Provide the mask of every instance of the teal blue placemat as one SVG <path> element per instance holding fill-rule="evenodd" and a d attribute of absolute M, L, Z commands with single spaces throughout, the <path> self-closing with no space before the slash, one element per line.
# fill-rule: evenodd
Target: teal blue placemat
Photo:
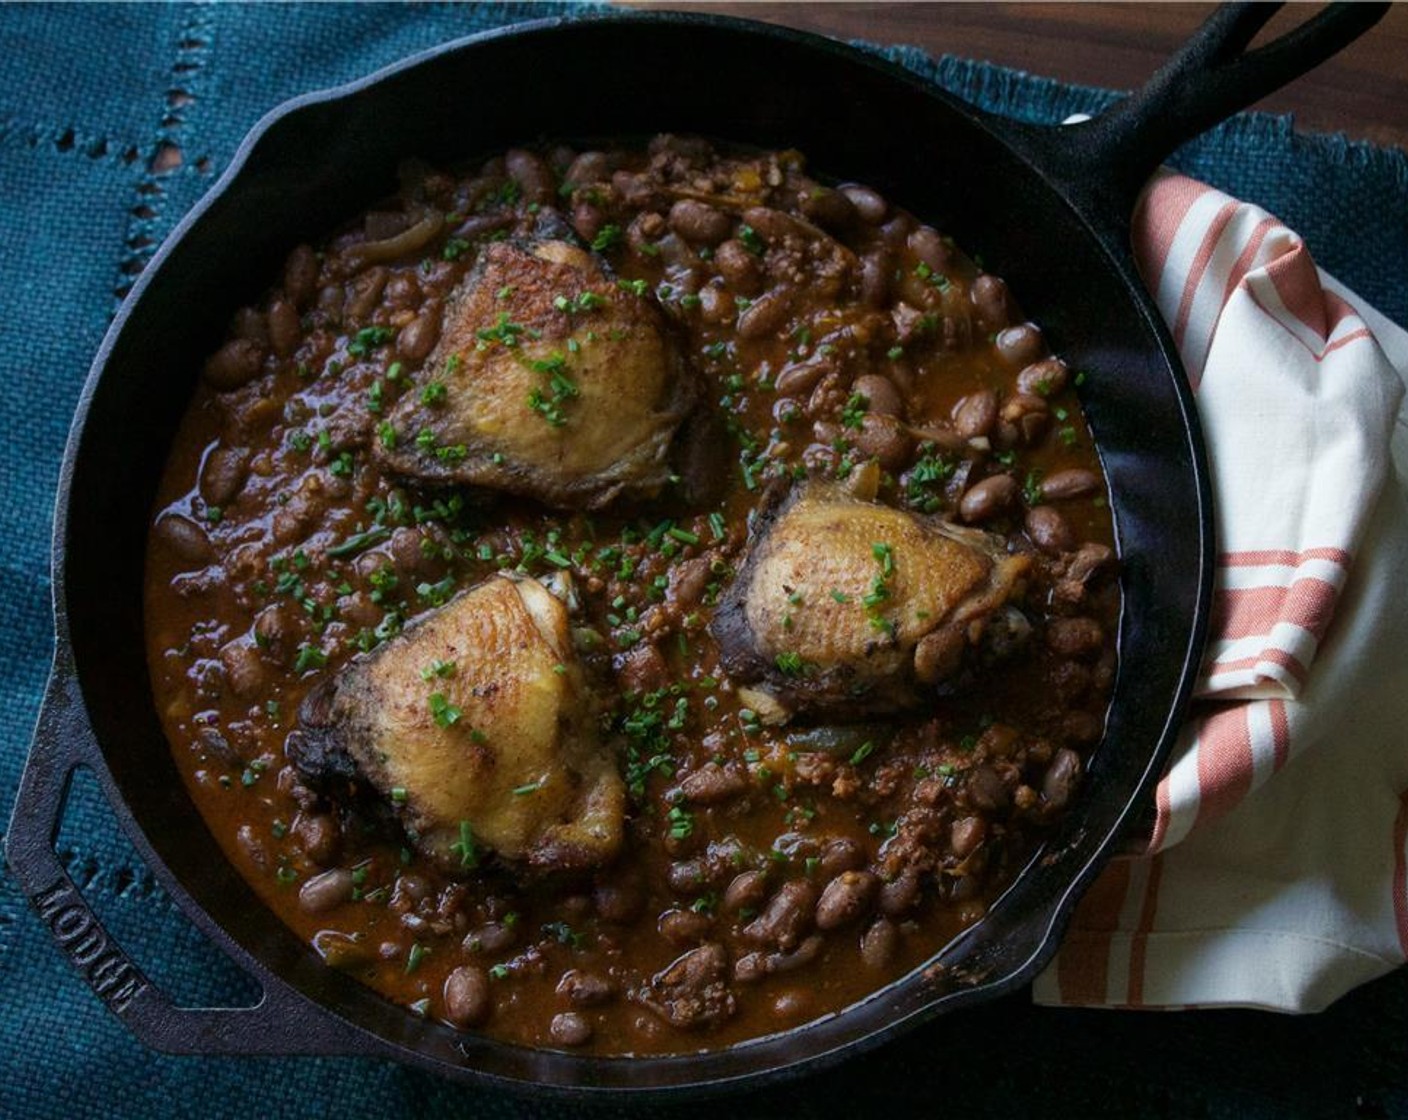
<path fill-rule="evenodd" d="M 269 108 L 298 93 L 348 80 L 418 50 L 479 30 L 551 13 L 544 5 L 0 6 L 0 268 L 3 272 L 4 412 L 0 561 L 6 595 L 0 642 L 0 810 L 8 817 L 50 657 L 48 522 L 64 438 L 87 365 L 124 293 L 160 241 L 221 172 L 245 131 Z M 1039 1109 L 1061 1115 L 1408 1115 L 1408 986 L 1401 972 L 1311 1020 L 1242 1015 L 1138 1016 L 1034 1010 L 1020 997 L 926 1030 L 791 1091 L 751 1096 L 728 1107 L 741 1115 L 848 1116 L 886 1104 L 897 1114 L 1021 1115 Z M 173 1059 L 144 1051 L 98 1004 L 58 955 L 7 875 L 0 878 L 0 1117 L 572 1116 L 581 1111 L 458 1087 L 392 1065 L 350 1060 Z M 1401 153 L 1295 133 L 1287 120 L 1254 115 L 1238 118 L 1179 154 L 1180 168 L 1273 211 L 1305 235 L 1320 263 L 1402 324 L 1408 325 L 1408 159 Z M 185 923 L 134 856 L 89 782 L 78 784 L 61 841 L 68 866 L 120 940 L 159 983 L 190 1005 L 248 999 L 250 986 Z M 989 109 L 1042 122 L 1100 109 L 1111 96 L 899 47 L 883 53 Z M 1313 1066 L 1293 1055 L 1315 1052 Z"/>

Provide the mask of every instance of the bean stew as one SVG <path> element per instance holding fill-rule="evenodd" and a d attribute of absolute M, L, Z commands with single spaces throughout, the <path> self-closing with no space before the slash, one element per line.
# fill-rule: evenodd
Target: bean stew
<path fill-rule="evenodd" d="M 149 541 L 146 590 L 147 649 L 158 709 L 190 793 L 222 848 L 270 908 L 325 959 L 416 1014 L 520 1044 L 609 1055 L 717 1049 L 838 1011 L 919 966 L 984 913 L 1075 800 L 1113 688 L 1119 596 L 1105 483 L 1069 369 L 982 260 L 864 185 L 819 180 L 796 151 L 761 152 L 663 134 L 644 147 L 517 149 L 456 173 L 408 163 L 399 192 L 319 246 L 297 245 L 261 300 L 234 313 L 228 337 L 208 359 L 165 471 Z"/>

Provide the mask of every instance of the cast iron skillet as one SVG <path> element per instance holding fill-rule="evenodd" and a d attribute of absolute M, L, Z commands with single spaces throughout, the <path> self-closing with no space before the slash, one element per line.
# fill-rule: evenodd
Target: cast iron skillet
<path fill-rule="evenodd" d="M 1127 220 L 1142 182 L 1178 144 L 1326 59 L 1377 21 L 1387 5 L 1336 5 L 1270 45 L 1244 50 L 1277 6 L 1221 8 L 1143 89 L 1095 121 L 1057 130 L 1001 121 L 866 53 L 817 37 L 741 21 L 673 14 L 554 19 L 450 43 L 341 88 L 292 100 L 266 117 L 243 143 L 227 172 L 154 258 L 107 335 L 84 388 L 63 465 L 52 546 L 57 652 L 7 842 L 8 859 L 39 915 L 94 990 L 143 1042 L 167 1052 L 351 1054 L 395 1058 L 455 1076 L 544 1089 L 658 1090 L 751 1085 L 840 1060 L 934 1016 L 1027 983 L 1050 958 L 1072 907 L 1148 796 L 1178 724 L 1200 657 L 1208 609 L 1213 546 L 1206 465 L 1191 397 L 1173 345 L 1133 267 Z M 443 163 L 538 137 L 621 137 L 670 130 L 806 151 L 814 169 L 866 182 L 983 255 L 1073 365 L 1090 371 L 1081 393 L 1110 481 L 1122 566 L 1121 664 L 1106 737 L 1093 758 L 1083 797 L 1042 853 L 983 920 L 922 969 L 834 1017 L 719 1052 L 650 1059 L 592 1058 L 498 1044 L 419 1020 L 328 966 L 279 922 L 226 861 L 186 793 L 153 710 L 142 637 L 143 547 L 161 467 L 203 356 L 217 345 L 229 310 L 256 296 L 292 244 L 315 237 L 390 191 L 398 159 L 419 154 Z M 187 916 L 264 987 L 262 1002 L 252 1008 L 178 1009 L 103 931 L 53 849 L 71 773 L 80 765 L 93 770 L 138 850 Z"/>

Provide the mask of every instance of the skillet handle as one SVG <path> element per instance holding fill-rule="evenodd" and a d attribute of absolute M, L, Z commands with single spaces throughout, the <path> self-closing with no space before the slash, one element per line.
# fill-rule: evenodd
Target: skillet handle
<path fill-rule="evenodd" d="M 111 802 L 115 794 L 85 713 L 76 678 L 61 640 L 39 715 L 34 738 L 5 840 L 5 853 L 14 876 L 54 940 L 92 990 L 138 1039 L 154 1049 L 173 1054 L 368 1054 L 377 1052 L 370 1038 L 315 1006 L 293 989 L 267 974 L 257 977 L 264 991 L 260 1003 L 248 1008 L 181 1008 L 160 992 L 103 927 L 63 865 L 55 846 L 74 770 L 85 765 L 97 776 Z M 240 959 L 239 964 L 249 972 L 251 963 Z"/>
<path fill-rule="evenodd" d="M 1246 47 L 1283 4 L 1238 2 L 1221 5 L 1143 87 L 1095 119 L 1058 129 L 1017 126 L 1018 143 L 1028 145 L 1077 200 L 1091 204 L 1096 212 L 1128 217 L 1145 182 L 1165 159 L 1182 144 L 1318 66 L 1373 27 L 1391 7 L 1387 2 L 1334 2 L 1298 27 L 1251 51 Z"/>

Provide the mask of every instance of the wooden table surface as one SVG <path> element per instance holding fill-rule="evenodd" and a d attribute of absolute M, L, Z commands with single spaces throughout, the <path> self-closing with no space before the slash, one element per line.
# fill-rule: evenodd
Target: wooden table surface
<path fill-rule="evenodd" d="M 985 60 L 1074 83 L 1126 90 L 1141 84 L 1216 6 L 1210 3 L 780 3 L 727 0 L 628 0 L 635 7 L 717 12 L 773 22 L 841 38 L 916 45 L 933 54 L 950 54 Z M 1408 149 L 1408 3 L 1399 3 L 1368 33 L 1326 64 L 1255 106 L 1268 112 L 1293 113 L 1298 127 L 1308 131 L 1345 133 L 1352 138 Z M 1291 4 L 1274 17 L 1258 42 L 1307 19 L 1319 5 Z"/>

